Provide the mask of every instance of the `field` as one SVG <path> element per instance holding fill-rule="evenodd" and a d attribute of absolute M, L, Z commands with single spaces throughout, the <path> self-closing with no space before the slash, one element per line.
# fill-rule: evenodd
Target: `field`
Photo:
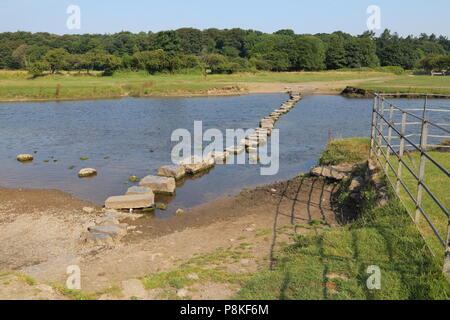
<path fill-rule="evenodd" d="M 113 77 L 103 77 L 97 73 L 88 74 L 72 72 L 67 72 L 54 75 L 47 75 L 33 79 L 24 71 L 0 71 L 0 101 L 6 101 L 92 99 L 117 98 L 128 96 L 138 97 L 149 96 L 177 96 L 220 95 L 254 93 L 266 93 L 285 92 L 288 87 L 296 88 L 304 93 L 318 93 L 337 94 L 348 85 L 387 92 L 450 93 L 450 77 L 439 77 L 404 75 L 396 75 L 392 73 L 374 70 L 363 70 L 349 71 L 300 72 L 286 73 L 273 73 L 267 72 L 241 73 L 228 75 L 176 74 L 164 74 L 150 75 L 145 72 L 117 72 Z"/>

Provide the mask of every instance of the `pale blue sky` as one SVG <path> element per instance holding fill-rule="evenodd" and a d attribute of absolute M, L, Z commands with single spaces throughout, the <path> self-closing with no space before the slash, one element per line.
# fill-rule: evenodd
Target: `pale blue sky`
<path fill-rule="evenodd" d="M 203 29 L 211 27 L 222 28 L 239 27 L 245 29 L 254 29 L 270 33 L 280 29 L 289 28 L 299 33 L 308 33 L 331 32 L 339 30 L 358 35 L 367 29 L 366 24 L 367 17 L 366 10 L 369 5 L 379 5 L 382 11 L 382 29 L 388 28 L 403 35 L 413 34 L 417 35 L 422 32 L 442 34 L 450 37 L 450 0 L 323 0 L 205 0 L 130 0 L 126 1 L 112 0 L 0 0 L 0 32 L 21 30 L 35 32 L 42 31 L 60 34 L 69 33 L 112 33 L 124 30 L 133 32 L 169 30 L 184 27 L 192 27 Z M 78 5 L 81 9 L 81 29 L 75 31 L 66 29 L 67 16 L 66 9 L 71 4 Z"/>

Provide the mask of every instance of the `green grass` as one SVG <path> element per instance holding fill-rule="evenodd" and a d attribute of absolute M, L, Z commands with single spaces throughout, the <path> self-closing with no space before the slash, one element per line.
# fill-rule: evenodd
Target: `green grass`
<path fill-rule="evenodd" d="M 253 275 L 252 273 L 246 273 L 238 274 L 226 271 L 225 264 L 236 263 L 245 258 L 250 258 L 250 255 L 246 252 L 244 248 L 228 249 L 221 248 L 209 254 L 200 255 L 189 260 L 173 270 L 166 272 L 157 273 L 143 277 L 141 280 L 144 286 L 148 289 L 154 289 L 159 288 L 164 290 L 161 297 L 168 299 L 179 299 L 176 295 L 177 290 L 183 288 L 187 288 L 195 284 L 208 282 L 221 283 L 232 285 L 241 285 Z M 189 277 L 194 274 L 198 277 Z"/>
<path fill-rule="evenodd" d="M 437 93 L 450 93 L 450 77 L 415 76 L 408 74 L 400 74 L 395 69 L 385 68 L 368 69 L 363 68 L 331 71 L 313 72 L 252 72 L 227 75 L 209 75 L 205 78 L 201 73 L 172 74 L 164 74 L 150 75 L 143 71 L 136 72 L 120 71 L 109 77 L 102 77 L 98 72 L 94 72 L 89 75 L 72 72 L 66 72 L 59 74 L 47 75 L 33 79 L 24 71 L 14 71 L 0 70 L 0 100 L 35 100 L 92 99 L 116 98 L 127 96 L 141 97 L 146 96 L 181 96 L 214 94 L 218 90 L 223 93 L 245 93 L 248 89 L 248 85 L 264 83 L 299 83 L 343 81 L 338 87 L 343 88 L 347 85 L 344 81 L 353 81 L 349 85 L 361 87 L 377 91 L 392 92 Z"/>
<path fill-rule="evenodd" d="M 437 167 L 432 162 L 427 159 L 425 162 L 425 183 L 431 191 L 446 208 L 450 208 L 450 182 L 447 176 Z M 428 193 L 424 189 L 422 207 L 427 214 L 434 225 L 445 240 L 448 226 L 448 219 Z M 439 242 L 430 226 L 423 217 L 420 217 L 419 229 L 438 260 L 442 260 L 444 252 L 442 245 Z M 418 185 L 417 181 L 411 173 L 403 165 L 402 178 L 407 187 L 414 197 L 417 198 Z M 450 153 L 431 151 L 428 153 L 432 158 L 448 170 L 450 167 Z M 411 216 L 415 218 L 415 206 L 414 201 L 410 198 L 405 189 L 401 185 L 400 192 L 400 196 Z M 420 154 L 415 152 L 405 155 L 404 160 L 411 169 L 418 175 L 418 170 L 420 159 Z M 396 172 L 399 164 L 396 156 L 391 155 L 390 160 Z M 389 169 L 389 179 L 396 185 L 396 178 L 390 167 Z M 385 160 L 381 154 L 382 161 Z"/>
<path fill-rule="evenodd" d="M 327 146 L 319 159 L 319 163 L 322 165 L 335 165 L 346 162 L 353 163 L 358 163 L 367 160 L 369 155 L 370 145 L 370 138 L 347 138 L 345 139 L 335 140 L 330 142 Z"/>
<path fill-rule="evenodd" d="M 358 84 L 358 87 L 373 91 L 387 93 L 417 93 L 440 94 L 450 94 L 450 77 L 432 77 L 428 75 L 423 75 L 413 76 L 410 75 L 406 76 L 397 76 L 380 81 L 375 80 L 370 82 L 362 82 Z"/>
<path fill-rule="evenodd" d="M 367 185 L 364 193 L 365 197 L 359 205 L 358 218 L 353 222 L 343 227 L 323 230 L 323 232 L 296 237 L 294 243 L 278 253 L 274 270 L 262 272 L 247 282 L 236 298 L 253 300 L 274 299 L 282 299 L 307 300 L 311 299 L 342 300 L 378 299 L 383 300 L 438 299 L 450 299 L 449 282 L 442 272 L 442 261 L 435 259 L 421 237 L 416 227 L 397 197 L 391 194 L 387 205 L 383 207 L 376 206 L 376 192 L 373 185 Z M 334 141 L 328 146 L 321 160 L 324 164 L 330 164 L 348 161 L 348 156 L 356 162 L 368 157 L 368 139 L 344 139 Z M 381 271 L 381 290 L 371 290 L 367 289 L 368 266 L 378 266 Z M 350 199 L 345 189 L 348 185 L 347 181 L 341 184 L 341 193 Z M 448 185 L 442 186 L 438 180 L 434 188 L 443 188 L 442 192 L 449 190 Z M 436 174 L 431 171 L 430 180 Z"/>
<path fill-rule="evenodd" d="M 447 280 L 442 273 L 440 265 L 433 259 L 401 204 L 396 200 L 391 200 L 387 207 L 369 208 L 357 221 L 338 230 L 326 231 L 319 235 L 299 236 L 293 245 L 282 251 L 276 265 L 275 270 L 262 272 L 248 282 L 235 298 L 241 299 L 261 300 L 283 299 L 305 300 L 314 299 L 350 300 L 371 299 L 394 300 L 423 299 L 448 299 L 450 294 Z M 369 276 L 367 270 L 372 264 L 381 268 L 381 290 L 368 290 L 366 283 Z"/>
<path fill-rule="evenodd" d="M 344 71 L 281 73 L 262 72 L 248 73 L 241 73 L 229 75 L 209 75 L 205 77 L 200 74 L 193 73 L 189 74 L 166 74 L 150 75 L 145 72 L 118 72 L 110 77 L 103 77 L 96 73 L 89 75 L 80 74 L 73 72 L 51 75 L 47 75 L 33 79 L 24 71 L 0 71 L 0 100 L 31 100 L 36 99 L 47 100 L 113 98 L 125 96 L 168 96 L 191 95 L 206 95 L 211 90 L 221 90 L 228 93 L 245 93 L 247 89 L 246 83 L 296 83 L 329 81 L 366 79 L 376 77 L 391 77 L 392 73 L 372 71 Z"/>

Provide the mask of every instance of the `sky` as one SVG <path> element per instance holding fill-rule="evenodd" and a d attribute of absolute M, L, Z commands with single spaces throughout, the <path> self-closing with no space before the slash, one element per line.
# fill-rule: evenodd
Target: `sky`
<path fill-rule="evenodd" d="M 367 30 L 367 8 L 371 5 L 378 5 L 381 10 L 381 30 L 374 30 L 378 33 L 386 28 L 404 35 L 425 33 L 450 36 L 450 0 L 299 0 L 167 0 L 163 1 L 153 0 L 0 0 L 0 32 L 13 31 L 49 32 L 58 34 L 89 33 L 113 33 L 122 31 L 141 32 L 169 30 L 185 27 L 192 27 L 200 29 L 213 28 L 233 28 L 252 29 L 270 33 L 283 29 L 292 29 L 297 33 L 329 33 L 339 30 L 356 35 Z M 66 22 L 70 16 L 66 11 L 71 4 L 80 7 L 81 29 L 69 29 Z"/>

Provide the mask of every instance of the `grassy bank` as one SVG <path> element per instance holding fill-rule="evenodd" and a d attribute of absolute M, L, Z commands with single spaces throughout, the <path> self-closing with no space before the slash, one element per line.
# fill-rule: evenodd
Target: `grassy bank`
<path fill-rule="evenodd" d="M 338 229 L 297 237 L 294 244 L 282 251 L 273 271 L 265 271 L 260 273 L 246 284 L 236 298 L 243 299 L 448 299 L 450 294 L 448 283 L 437 260 L 433 258 L 403 206 L 392 194 L 386 207 L 377 207 L 376 202 L 376 192 L 368 186 L 356 221 Z M 321 164 L 334 164 L 350 160 L 357 161 L 367 157 L 369 139 L 345 139 L 333 142 L 325 152 L 321 160 Z M 368 267 L 374 265 L 381 268 L 381 290 L 368 290 L 366 282 L 370 274 L 367 273 Z M 342 204 L 348 201 L 344 183 L 341 187 L 344 191 L 339 199 Z"/>
<path fill-rule="evenodd" d="M 440 94 L 450 94 L 450 77 L 437 76 L 433 77 L 426 75 L 415 76 L 411 75 L 403 75 L 399 76 L 394 76 L 390 79 L 386 79 L 382 81 L 377 81 L 377 80 L 368 82 L 364 81 L 358 84 L 358 87 L 368 90 L 385 93 L 417 93 Z"/>
<path fill-rule="evenodd" d="M 450 194 L 448 191 L 450 188 L 448 177 L 428 159 L 425 160 L 425 182 L 429 189 L 446 208 L 450 208 Z M 440 234 L 445 238 L 448 226 L 448 219 L 429 194 L 425 191 L 423 191 L 422 207 L 425 211 Z M 424 217 L 420 217 L 419 228 L 425 240 L 432 250 L 439 261 L 444 259 L 444 252 L 442 246 Z M 417 195 L 418 185 L 417 181 L 410 171 L 403 167 L 402 176 L 404 182 L 411 193 L 415 196 Z M 445 168 L 450 168 L 450 153 L 430 151 L 429 155 Z M 400 189 L 400 197 L 412 217 L 415 217 L 416 206 L 405 190 L 402 186 Z M 417 175 L 420 161 L 420 154 L 417 152 L 413 152 L 406 155 L 404 160 Z M 391 162 L 396 172 L 398 167 L 397 157 L 391 156 Z M 389 168 L 389 177 L 394 184 L 396 181 L 396 176 Z"/>
<path fill-rule="evenodd" d="M 239 94 L 253 92 L 256 87 L 258 92 L 282 92 L 284 88 L 283 84 L 290 85 L 306 85 L 311 82 L 317 87 L 333 84 L 332 88 L 327 88 L 327 90 L 337 93 L 347 85 L 358 86 L 366 88 L 386 91 L 390 90 L 407 92 L 450 93 L 450 77 L 441 77 L 398 75 L 380 70 L 364 70 L 340 71 L 277 73 L 269 72 L 243 73 L 227 75 L 209 75 L 205 77 L 201 74 L 164 74 L 150 75 L 145 72 L 118 72 L 110 77 L 103 77 L 97 73 L 88 74 L 72 72 L 45 76 L 32 79 L 26 71 L 0 71 L 0 101 L 44 100 L 87 99 L 115 98 L 129 96 L 141 97 L 146 96 L 177 96 Z"/>

